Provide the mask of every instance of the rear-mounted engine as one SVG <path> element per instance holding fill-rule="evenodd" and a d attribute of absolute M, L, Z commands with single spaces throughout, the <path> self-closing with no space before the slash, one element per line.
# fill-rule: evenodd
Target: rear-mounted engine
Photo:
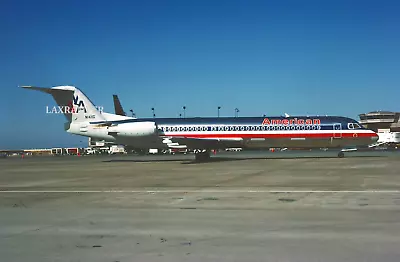
<path fill-rule="evenodd" d="M 133 123 L 126 123 L 120 124 L 116 126 L 112 126 L 108 128 L 108 134 L 115 136 L 113 135 L 124 137 L 138 137 L 155 135 L 157 132 L 157 127 L 155 122 L 135 122 Z"/>

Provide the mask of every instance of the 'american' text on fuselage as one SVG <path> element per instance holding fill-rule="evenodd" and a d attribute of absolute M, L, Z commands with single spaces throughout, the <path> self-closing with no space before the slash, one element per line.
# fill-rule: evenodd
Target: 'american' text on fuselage
<path fill-rule="evenodd" d="M 319 119 L 300 119 L 296 118 L 288 119 L 274 119 L 264 118 L 262 125 L 286 125 L 284 126 L 291 125 L 321 125 L 321 120 Z"/>

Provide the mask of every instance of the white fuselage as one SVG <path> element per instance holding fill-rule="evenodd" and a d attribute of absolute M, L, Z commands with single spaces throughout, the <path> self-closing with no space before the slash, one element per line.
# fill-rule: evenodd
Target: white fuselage
<path fill-rule="evenodd" d="M 141 148 L 166 148 L 186 144 L 193 145 L 188 147 L 200 148 L 203 144 L 207 147 L 223 148 L 230 147 L 267 148 L 271 147 L 308 148 L 315 148 L 359 146 L 365 146 L 374 143 L 378 138 L 375 132 L 362 128 L 354 128 L 353 124 L 324 123 L 312 124 L 291 124 L 271 124 L 267 125 L 262 122 L 245 124 L 240 123 L 208 123 L 204 121 L 196 122 L 196 118 L 189 122 L 181 121 L 166 121 L 153 119 L 116 122 L 107 125 L 103 123 L 71 123 L 68 132 L 122 144 L 135 146 Z M 211 141 L 217 142 L 212 145 Z"/>

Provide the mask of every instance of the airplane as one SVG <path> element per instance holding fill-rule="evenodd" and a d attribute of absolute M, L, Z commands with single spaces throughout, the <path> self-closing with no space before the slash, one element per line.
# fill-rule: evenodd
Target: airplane
<path fill-rule="evenodd" d="M 117 115 L 126 116 L 126 112 L 124 111 L 122 106 L 118 97 L 119 96 L 114 94 L 113 97 L 114 107 L 116 116 Z"/>
<path fill-rule="evenodd" d="M 394 132 L 390 131 L 390 129 L 383 130 L 379 130 L 379 128 L 377 134 L 379 138 L 375 144 L 369 145 L 370 149 L 371 148 L 382 146 L 392 147 L 396 148 L 400 143 L 400 132 Z"/>
<path fill-rule="evenodd" d="M 339 116 L 325 116 L 233 117 L 205 118 L 201 117 L 187 118 L 135 118 L 99 111 L 84 93 L 75 86 L 57 86 L 49 88 L 29 86 L 22 86 L 22 88 L 40 91 L 52 95 L 59 107 L 64 109 L 63 113 L 68 121 L 64 127 L 68 133 L 100 139 L 137 148 L 157 148 L 161 149 L 178 148 L 184 148 L 194 150 L 196 161 L 204 161 L 210 158 L 210 151 L 215 149 L 236 148 L 332 148 L 339 149 L 338 157 L 344 157 L 344 152 L 349 151 L 375 143 L 378 139 L 378 135 L 373 131 L 362 127 L 357 121 L 350 118 Z"/>

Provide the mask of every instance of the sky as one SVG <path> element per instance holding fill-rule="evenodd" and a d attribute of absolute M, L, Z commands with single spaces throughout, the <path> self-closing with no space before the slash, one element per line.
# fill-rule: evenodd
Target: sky
<path fill-rule="evenodd" d="M 178 117 L 186 105 L 186 117 L 217 116 L 217 107 L 221 105 L 220 116 L 235 116 L 234 108 L 240 108 L 239 116 L 284 115 L 340 115 L 358 119 L 358 114 L 376 110 L 400 111 L 400 1 L 341 1 L 343 0 L 307 1 L 233 1 L 121 1 L 41 1 L 2 0 L 0 4 L 0 76 L 2 96 L 1 110 L 0 149 L 4 149 L 87 146 L 87 138 L 67 134 L 62 127 L 67 120 L 61 115 L 46 114 L 46 107 L 56 105 L 51 96 L 39 92 L 21 89 L 18 85 L 30 85 L 48 87 L 60 85 L 73 85 L 83 90 L 94 103 L 113 113 L 112 94 L 118 94 L 126 112 L 132 108 L 138 117 L 152 117 L 152 106 L 157 117 Z"/>

